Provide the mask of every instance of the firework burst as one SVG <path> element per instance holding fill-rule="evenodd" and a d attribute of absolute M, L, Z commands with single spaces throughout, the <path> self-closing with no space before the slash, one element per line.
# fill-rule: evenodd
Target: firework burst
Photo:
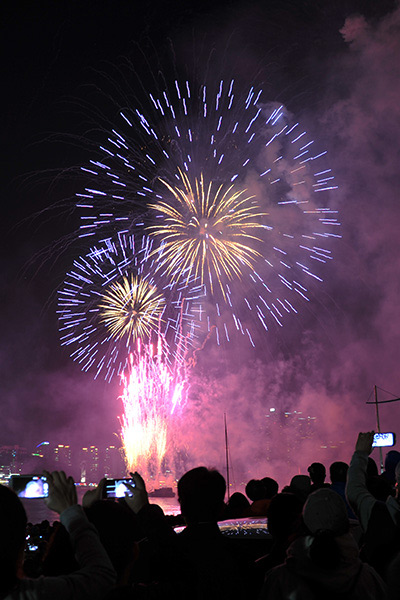
<path fill-rule="evenodd" d="M 193 90 L 188 81 L 149 94 L 147 108 L 121 111 L 121 124 L 111 131 L 105 144 L 100 147 L 101 156 L 83 169 L 91 182 L 79 195 L 78 205 L 83 211 L 80 236 L 96 236 L 113 228 L 129 228 L 136 217 L 138 204 L 142 205 L 150 234 L 165 251 L 157 269 L 175 283 L 186 285 L 188 274 L 200 277 L 206 297 L 202 318 L 209 331 L 215 326 L 217 341 L 223 335 L 227 340 L 236 331 L 247 336 L 253 344 L 250 330 L 256 323 L 266 330 L 282 326 L 286 315 L 294 314 L 317 293 L 327 265 L 332 259 L 331 242 L 340 237 L 337 211 L 329 207 L 330 192 L 336 188 L 334 175 L 326 162 L 326 154 L 281 105 L 262 103 L 262 91 L 251 87 L 246 94 L 235 93 L 235 83 L 231 80 Z"/>
<path fill-rule="evenodd" d="M 116 241 L 109 239 L 94 247 L 84 256 L 74 261 L 74 266 L 68 274 L 59 295 L 58 307 L 61 341 L 62 345 L 74 348 L 70 356 L 80 364 L 84 371 L 93 370 L 96 378 L 102 372 L 108 381 L 115 375 L 121 375 L 128 364 L 128 357 L 133 351 L 135 340 L 141 338 L 146 344 L 159 337 L 171 351 L 164 360 L 183 362 L 188 347 L 196 337 L 196 304 L 201 288 L 192 284 L 174 285 L 155 272 L 157 257 L 152 257 L 153 243 L 146 235 L 119 234 Z"/>
<path fill-rule="evenodd" d="M 163 254 L 159 265 L 162 270 L 166 266 L 166 272 L 173 278 L 183 271 L 188 273 L 187 277 L 194 276 L 200 278 L 202 285 L 206 280 L 213 295 L 216 284 L 225 297 L 224 282 L 242 276 L 243 266 L 252 267 L 260 253 L 250 246 L 249 242 L 262 241 L 254 234 L 264 228 L 258 220 L 263 216 L 252 196 L 247 195 L 245 190 L 236 190 L 233 185 L 213 187 L 213 182 L 205 183 L 203 173 L 199 180 L 195 179 L 193 187 L 188 176 L 179 170 L 182 187 L 172 187 L 168 182 L 161 180 L 171 194 L 171 201 L 160 201 L 149 207 L 165 217 L 161 225 L 150 227 L 155 236 L 162 240 Z"/>
<path fill-rule="evenodd" d="M 126 338 L 128 343 L 138 337 L 150 338 L 152 332 L 156 331 L 159 327 L 165 307 L 165 299 L 156 286 L 146 280 L 132 274 L 128 276 L 123 276 L 121 281 L 114 282 L 107 288 L 99 305 L 100 313 L 99 319 L 100 323 L 104 323 L 114 339 Z"/>

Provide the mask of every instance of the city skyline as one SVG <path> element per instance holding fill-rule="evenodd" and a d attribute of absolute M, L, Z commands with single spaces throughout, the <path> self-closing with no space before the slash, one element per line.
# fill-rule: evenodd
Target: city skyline
<path fill-rule="evenodd" d="M 0 476 L 6 478 L 13 474 L 38 474 L 46 471 L 61 470 L 74 477 L 75 481 L 82 483 L 97 483 L 103 477 L 113 478 L 125 476 L 127 472 L 122 449 L 114 445 L 100 446 L 93 445 L 79 446 L 72 447 L 68 444 L 57 444 L 53 445 L 48 442 L 42 442 L 32 450 L 18 446 L 0 446 Z"/>

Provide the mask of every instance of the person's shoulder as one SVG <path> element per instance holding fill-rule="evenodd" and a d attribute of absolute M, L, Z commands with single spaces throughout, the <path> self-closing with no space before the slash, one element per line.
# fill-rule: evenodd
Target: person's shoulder
<path fill-rule="evenodd" d="M 297 581 L 293 576 L 286 562 L 277 566 L 273 567 L 266 573 L 264 583 L 260 595 L 260 599 L 269 598 L 282 598 L 291 597 L 287 594 L 296 591 Z"/>

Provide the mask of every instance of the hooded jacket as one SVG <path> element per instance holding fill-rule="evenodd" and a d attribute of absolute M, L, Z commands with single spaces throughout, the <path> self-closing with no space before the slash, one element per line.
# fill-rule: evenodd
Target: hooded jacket
<path fill-rule="evenodd" d="M 287 557 L 285 563 L 271 570 L 267 575 L 260 595 L 258 600 L 319 600 L 323 598 L 327 600 L 333 599 L 338 600 L 382 600 L 386 598 L 386 586 L 374 569 L 360 560 L 357 544 L 350 532 L 335 538 L 341 552 L 341 562 L 335 569 L 324 568 L 316 564 L 310 557 L 310 547 L 314 538 L 310 536 L 301 537 L 294 541 L 287 551 Z"/>

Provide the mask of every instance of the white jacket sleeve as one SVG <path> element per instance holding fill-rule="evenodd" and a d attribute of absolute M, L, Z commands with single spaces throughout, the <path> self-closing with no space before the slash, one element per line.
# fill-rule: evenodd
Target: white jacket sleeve
<path fill-rule="evenodd" d="M 70 536 L 76 559 L 80 569 L 68 575 L 53 577 L 44 577 L 34 580 L 22 580 L 17 589 L 6 598 L 21 600 L 80 600 L 101 599 L 116 582 L 116 574 L 108 556 L 100 541 L 98 533 L 94 526 L 89 522 L 81 506 L 75 505 L 64 511 L 60 516 L 60 520 L 67 530 Z"/>
<path fill-rule="evenodd" d="M 366 484 L 366 473 L 368 461 L 368 453 L 356 451 L 353 455 L 350 464 L 347 477 L 346 492 L 346 496 L 348 501 L 359 520 L 364 533 L 366 531 L 373 507 L 376 501 L 374 497 L 368 490 Z"/>

